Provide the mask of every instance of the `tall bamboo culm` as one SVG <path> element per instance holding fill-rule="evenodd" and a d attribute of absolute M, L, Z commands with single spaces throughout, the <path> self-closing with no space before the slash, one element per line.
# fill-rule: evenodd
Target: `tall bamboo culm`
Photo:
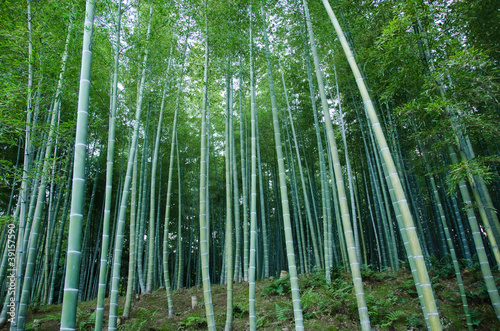
<path fill-rule="evenodd" d="M 330 116 L 330 113 L 324 87 L 319 59 L 316 49 L 314 36 L 310 17 L 307 2 L 304 0 L 303 4 L 310 44 L 314 62 L 323 111 L 327 134 L 328 142 L 331 152 L 330 154 L 333 164 L 334 175 L 336 186 L 332 189 L 337 190 L 345 239 L 347 246 L 347 251 L 356 297 L 361 326 L 362 330 L 370 330 L 371 328 L 361 276 L 360 263 L 358 259 L 350 217 L 342 171 Z"/>
<path fill-rule="evenodd" d="M 95 1 L 87 0 L 86 7 L 83 40 L 82 56 L 76 128 L 72 191 L 70 218 L 66 264 L 66 272 L 64 284 L 64 290 L 62 311 L 61 318 L 61 330 L 75 330 L 79 282 L 81 255 L 81 246 L 84 200 L 85 176 L 85 168 L 87 148 L 88 115 L 90 84 L 90 73 L 92 57 L 92 41 L 94 17 L 94 9 Z"/>
<path fill-rule="evenodd" d="M 207 1 L 205 0 L 204 4 L 205 14 L 205 50 L 204 73 L 203 95 L 201 121 L 201 140 L 200 163 L 200 207 L 199 211 L 200 233 L 201 274 L 204 293 L 205 311 L 208 330 L 215 331 L 215 319 L 213 309 L 210 278 L 209 271 L 208 235 L 208 220 L 207 209 L 208 201 L 207 188 L 208 184 L 207 163 L 207 127 L 208 81 L 209 51 L 208 46 Z"/>
<path fill-rule="evenodd" d="M 401 212 L 411 248 L 412 250 L 423 294 L 430 326 L 432 330 L 442 330 L 436 302 L 425 263 L 421 247 L 417 235 L 416 229 L 404 191 L 396 168 L 391 153 L 389 149 L 380 123 L 362 76 L 353 55 L 338 21 L 328 1 L 322 0 L 324 6 L 330 18 L 354 75 L 362 98 L 371 122 L 379 148 L 387 167 L 397 200 Z"/>

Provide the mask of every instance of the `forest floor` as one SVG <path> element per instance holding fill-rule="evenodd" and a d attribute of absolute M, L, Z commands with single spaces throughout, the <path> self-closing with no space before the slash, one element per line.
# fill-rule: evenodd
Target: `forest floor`
<path fill-rule="evenodd" d="M 364 269 L 362 274 L 371 324 L 373 330 L 425 330 L 425 324 L 411 274 L 405 267 L 396 272 L 388 271 L 381 272 Z M 332 282 L 327 286 L 323 273 L 313 273 L 300 276 L 299 280 L 305 327 L 306 330 L 360 330 L 359 318 L 350 274 L 337 269 L 332 275 Z M 120 321 L 119 330 L 148 330 L 152 331 L 169 330 L 201 330 L 206 329 L 202 287 L 193 287 L 173 292 L 175 314 L 174 318 L 168 318 L 168 310 L 165 290 L 161 289 L 151 294 L 142 295 L 132 303 L 131 318 Z M 294 325 L 288 277 L 281 279 L 270 279 L 257 281 L 256 288 L 257 326 L 258 330 L 294 330 Z M 444 330 L 466 330 L 466 324 L 458 288 L 452 267 L 448 264 L 442 264 L 437 267 L 433 267 L 430 272 L 440 311 L 440 318 Z M 480 271 L 476 269 L 464 269 L 463 274 L 474 330 L 500 330 L 500 323 L 495 316 Z M 58 330 L 61 312 L 61 305 L 31 307 L 27 319 L 27 329 L 36 330 Z M 234 315 L 233 330 L 248 330 L 248 283 L 234 283 Z M 212 284 L 212 293 L 215 318 L 217 329 L 223 330 L 226 317 L 226 286 Z M 78 303 L 77 330 L 92 330 L 94 325 L 96 300 Z M 195 308 L 191 307 L 191 296 L 196 296 L 198 303 Z M 119 306 L 123 307 L 125 297 L 120 297 Z M 105 316 L 109 307 L 109 299 L 106 299 Z M 497 285 L 500 275 L 496 274 Z M 103 323 L 107 327 L 107 318 Z"/>

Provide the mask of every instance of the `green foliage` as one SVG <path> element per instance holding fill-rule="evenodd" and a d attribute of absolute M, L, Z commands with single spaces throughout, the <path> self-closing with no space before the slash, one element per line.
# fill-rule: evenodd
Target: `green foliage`
<path fill-rule="evenodd" d="M 455 272 L 453 264 L 449 255 L 448 255 L 441 259 L 437 259 L 435 256 L 431 256 L 430 261 L 431 266 L 430 271 L 431 275 L 434 277 L 432 281 L 433 283 L 438 280 L 443 278 L 448 279 L 455 277 Z"/>
<path fill-rule="evenodd" d="M 369 314 L 371 322 L 375 325 L 379 325 L 383 328 L 387 328 L 391 326 L 393 322 L 399 319 L 401 311 L 397 311 L 392 310 L 397 305 L 399 300 L 398 296 L 392 293 L 388 295 L 381 297 L 376 297 L 373 293 L 369 293 L 366 297 Z"/>
<path fill-rule="evenodd" d="M 263 317 L 258 317 L 257 320 L 256 324 L 257 328 L 261 328 L 265 327 L 269 325 L 269 321 L 267 317 L 265 316 L 261 316 Z"/>
<path fill-rule="evenodd" d="M 323 285 L 327 282 L 324 276 L 324 272 L 315 272 L 313 273 L 309 273 L 301 276 L 299 280 L 299 286 L 301 290 L 311 289 L 312 288 L 325 286 Z"/>
<path fill-rule="evenodd" d="M 194 327 L 199 328 L 206 327 L 206 318 L 201 316 L 200 315 L 200 314 L 195 313 L 186 317 L 181 321 L 180 325 L 179 330 L 183 330 L 189 327 Z"/>
<path fill-rule="evenodd" d="M 492 167 L 492 163 L 500 163 L 500 158 L 495 156 L 490 157 L 476 158 L 463 161 L 459 163 L 450 165 L 449 174 L 447 180 L 449 185 L 448 190 L 451 194 L 458 185 L 460 181 L 465 180 L 463 181 L 471 180 L 475 177 L 482 177 L 486 182 L 490 182 L 495 179 L 498 179 L 498 174 L 496 170 Z"/>
<path fill-rule="evenodd" d="M 330 305 L 329 303 L 329 299 L 327 299 L 318 292 L 314 292 L 314 287 L 312 287 L 307 290 L 301 295 L 301 301 L 304 315 L 304 319 L 308 319 L 317 318 L 317 317 L 327 313 Z M 325 288 L 323 286 L 318 288 Z"/>
<path fill-rule="evenodd" d="M 238 303 L 233 306 L 233 313 L 235 318 L 244 318 L 248 316 L 248 303 L 244 305 Z"/>
<path fill-rule="evenodd" d="M 311 288 L 304 293 L 302 294 L 301 299 L 303 310 L 306 311 L 308 310 L 319 303 L 321 298 L 319 294 L 314 292 L 313 293 L 313 288 Z"/>
<path fill-rule="evenodd" d="M 279 322 L 283 322 L 287 320 L 289 318 L 290 308 L 291 307 L 283 307 L 275 303 L 275 311 L 276 317 Z"/>
<path fill-rule="evenodd" d="M 277 295 L 282 296 L 290 293 L 291 289 L 290 288 L 290 280 L 289 275 L 286 276 L 282 278 L 272 280 L 270 284 L 263 289 L 261 294 L 264 296 L 273 296 Z"/>
<path fill-rule="evenodd" d="M 421 315 L 415 314 L 412 315 L 406 318 L 406 323 L 407 327 L 411 327 L 410 328 L 419 330 L 424 328 L 425 326 L 425 325 L 421 317 Z"/>
<path fill-rule="evenodd" d="M 129 323 L 120 325 L 118 329 L 129 330 L 141 330 L 142 326 L 146 323 L 150 321 L 154 320 L 154 317 L 158 311 L 158 309 L 152 312 L 151 311 L 147 309 L 142 307 L 138 307 L 139 310 L 135 313 L 133 318 L 131 319 Z"/>
<path fill-rule="evenodd" d="M 484 319 L 484 317 L 482 313 L 478 310 L 476 309 L 472 309 L 471 311 L 470 309 L 470 314 L 472 322 L 472 323 L 475 327 L 479 327 L 479 326 Z"/>
<path fill-rule="evenodd" d="M 341 265 L 336 264 L 332 266 L 331 271 L 331 280 L 333 281 L 341 277 L 341 274 L 343 270 L 344 272 L 344 267 Z"/>
<path fill-rule="evenodd" d="M 484 280 L 480 280 L 474 284 L 473 290 L 467 290 L 466 288 L 466 294 L 468 302 L 470 303 L 474 302 L 475 303 L 485 303 L 490 301 L 488 293 Z"/>
<path fill-rule="evenodd" d="M 92 312 L 84 313 L 82 310 L 78 308 L 77 310 L 78 318 L 78 326 L 80 330 L 92 330 L 95 324 L 95 320 L 96 314 L 95 310 Z"/>
<path fill-rule="evenodd" d="M 348 293 L 350 293 L 353 289 L 353 285 L 343 279 L 340 278 L 333 281 L 328 285 L 328 290 L 334 295 L 343 296 Z"/>
<path fill-rule="evenodd" d="M 377 281 L 387 281 L 394 277 L 389 273 L 383 270 L 381 271 L 377 271 L 373 269 L 373 266 L 369 265 L 363 265 L 361 268 L 361 275 L 363 280 Z"/>
<path fill-rule="evenodd" d="M 0 215 L 0 227 L 2 227 L 6 224 L 12 223 L 13 219 L 14 219 L 13 216 L 6 216 L 2 215 L 1 217 Z"/>
<path fill-rule="evenodd" d="M 405 282 L 405 283 L 401 285 L 401 290 L 402 290 L 409 294 L 411 297 L 415 298 L 419 295 L 418 294 L 416 290 L 414 281 L 411 279 L 410 279 Z"/>
<path fill-rule="evenodd" d="M 392 324 L 396 321 L 400 319 L 406 315 L 405 312 L 399 310 L 395 311 L 392 311 L 386 315 L 385 320 L 385 322 L 380 325 L 383 328 L 389 328 L 394 325 Z"/>
<path fill-rule="evenodd" d="M 356 299 L 353 291 L 353 287 L 352 283 L 341 278 L 339 278 L 327 285 L 327 290 L 332 297 L 330 300 L 331 305 L 328 306 L 331 314 L 344 314 L 347 319 L 356 319 L 359 317 L 357 307 Z"/>

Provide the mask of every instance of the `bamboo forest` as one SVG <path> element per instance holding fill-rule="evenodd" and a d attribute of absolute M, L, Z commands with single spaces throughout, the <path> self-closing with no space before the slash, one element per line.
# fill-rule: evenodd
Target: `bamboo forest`
<path fill-rule="evenodd" d="M 434 330 L 500 330 L 500 225 L 498 211 L 500 204 L 500 4 L 494 0 L 274 0 L 270 1 L 176 0 L 2 0 L 0 17 L 0 329 L 21 330 Z"/>

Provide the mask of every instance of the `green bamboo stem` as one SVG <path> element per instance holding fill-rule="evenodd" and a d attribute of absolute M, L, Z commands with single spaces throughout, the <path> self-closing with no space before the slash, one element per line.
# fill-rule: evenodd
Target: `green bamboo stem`
<path fill-rule="evenodd" d="M 200 226 L 200 248 L 201 276 L 203 284 L 205 308 L 205 311 L 208 330 L 215 331 L 215 321 L 213 309 L 209 271 L 208 232 L 208 225 L 207 204 L 208 196 L 206 191 L 208 184 L 208 174 L 206 165 L 207 159 L 207 121 L 207 101 L 209 60 L 208 37 L 207 10 L 208 9 L 206 0 L 204 1 L 205 12 L 205 46 L 204 77 L 202 111 L 201 117 L 202 121 L 201 126 L 201 140 L 200 163 L 200 214 L 199 218 Z"/>
<path fill-rule="evenodd" d="M 344 183 L 337 147 L 333 131 L 328 104 L 326 97 L 325 92 L 318 55 L 316 49 L 315 42 L 307 2 L 304 0 L 303 4 L 309 36 L 310 43 L 316 70 L 316 74 L 321 98 L 324 118 L 327 131 L 328 141 L 330 147 L 339 201 L 343 226 L 347 248 L 347 253 L 349 260 L 356 297 L 357 301 L 360 320 L 362 330 L 369 330 L 371 329 L 361 275 L 359 262 L 353 234 Z"/>
<path fill-rule="evenodd" d="M 232 128 L 232 113 L 233 109 L 232 90 L 232 76 L 229 69 L 231 60 L 229 55 L 228 62 L 228 69 L 226 81 L 227 88 L 226 105 L 226 119 L 225 124 L 226 128 L 225 137 L 225 172 L 226 194 L 226 233 L 225 247 L 226 253 L 225 257 L 226 263 L 226 271 L 227 302 L 226 317 L 225 330 L 228 331 L 232 330 L 233 314 L 233 277 L 234 269 L 233 242 L 233 221 L 232 216 L 233 212 L 232 207 L 231 184 L 232 170 L 231 164 L 232 156 L 232 149 L 231 136 L 230 132 Z"/>
<path fill-rule="evenodd" d="M 23 275 L 25 250 L 24 243 L 26 221 L 26 205 L 29 194 L 29 190 L 28 175 L 30 171 L 31 165 L 30 161 L 32 157 L 31 148 L 32 102 L 32 97 L 33 77 L 34 73 L 33 68 L 33 45 L 32 36 L 33 34 L 32 27 L 31 0 L 27 0 L 28 45 L 28 73 L 27 96 L 26 119 L 25 140 L 24 157 L 21 186 L 19 196 L 19 201 L 18 205 L 20 205 L 19 214 L 17 225 L 16 261 L 16 280 L 15 307 L 16 311 L 19 311 L 19 304 L 21 293 L 21 283 Z M 10 317 L 11 325 L 16 325 L 19 314 L 15 314 Z"/>
<path fill-rule="evenodd" d="M 168 228 L 170 221 L 171 200 L 174 162 L 175 151 L 177 132 L 177 122 L 179 106 L 182 89 L 182 81 L 184 73 L 185 66 L 185 62 L 187 51 L 187 36 L 182 60 L 183 62 L 179 78 L 177 84 L 177 93 L 174 111 L 174 116 L 172 126 L 171 144 L 169 160 L 169 166 L 167 186 L 167 193 L 166 206 L 164 226 Z M 180 228 L 181 230 L 180 224 L 178 224 L 178 251 L 181 246 L 181 241 L 179 240 L 181 235 Z M 164 243 L 163 251 L 168 250 L 168 246 Z M 168 236 L 163 241 L 167 240 Z M 180 190 L 180 184 L 179 187 Z"/>
<path fill-rule="evenodd" d="M 333 251 L 332 241 L 331 239 L 333 234 L 331 230 L 332 222 L 331 207 L 328 180 L 326 172 L 326 165 L 324 155 L 324 151 L 320 131 L 320 129 L 317 112 L 316 101 L 312 76 L 311 64 L 308 44 L 305 42 L 306 38 L 304 37 L 305 56 L 309 89 L 309 93 L 314 117 L 314 124 L 317 141 L 320 166 L 322 197 L 324 202 L 327 221 L 327 228 L 324 228 L 324 232 L 327 236 L 324 236 L 325 246 L 327 249 Z M 327 263 L 325 255 L 325 274 L 327 282 L 329 282 L 331 276 L 329 271 L 332 265 L 333 258 L 331 252 L 329 258 L 329 263 Z"/>
<path fill-rule="evenodd" d="M 274 89 L 273 74 L 266 26 L 263 26 L 268 73 L 269 87 L 271 95 L 271 103 L 273 119 L 273 125 L 277 158 L 278 164 L 280 193 L 281 203 L 283 214 L 283 220 L 288 267 L 290 276 L 290 281 L 295 324 L 295 330 L 304 330 L 303 318 L 298 281 L 298 274 L 295 260 L 294 245 L 291 222 L 285 171 L 285 167 L 283 155 L 277 105 L 275 93 Z M 266 17 L 266 13 L 261 5 L 261 11 L 265 23 Z"/>
<path fill-rule="evenodd" d="M 117 92 L 120 46 L 121 14 L 121 1 L 118 1 L 117 18 L 117 25 L 113 75 L 110 114 L 108 129 L 108 140 L 106 170 L 106 181 L 104 215 L 99 275 L 98 288 L 98 294 L 96 310 L 95 327 L 96 331 L 102 330 L 102 325 L 104 306 L 104 300 L 106 289 L 109 240 L 109 232 L 111 213 L 112 183 L 114 158 L 115 133 L 116 123 L 117 97 Z"/>
<path fill-rule="evenodd" d="M 429 180 L 437 209 L 439 219 L 440 219 L 442 224 L 446 240 L 446 243 L 451 256 L 452 261 L 459 288 L 461 298 L 467 325 L 468 330 L 471 331 L 473 328 L 472 321 L 469 309 L 464 286 L 457 257 L 453 244 L 451 235 L 448 226 L 445 214 L 433 175 L 429 175 Z M 425 162 L 426 166 L 427 173 L 431 174 L 431 169 L 428 162 Z M 425 160 L 425 153 L 423 153 L 424 159 Z M 425 149 L 423 149 L 421 145 L 422 151 Z"/>
<path fill-rule="evenodd" d="M 89 94 L 90 90 L 90 74 L 92 54 L 91 45 L 93 31 L 94 11 L 94 1 L 86 1 L 86 10 L 84 28 L 80 85 L 78 103 L 78 111 L 76 127 L 75 148 L 71 205 L 68 245 L 66 263 L 67 270 L 65 275 L 63 304 L 61 318 L 61 330 L 75 330 L 76 325 L 76 312 L 78 295 L 81 254 L 81 245 L 84 199 L 83 195 L 85 187 L 85 166 L 87 143 L 88 119 Z"/>
<path fill-rule="evenodd" d="M 261 157 L 260 148 L 259 131 L 258 122 L 258 115 L 256 121 L 256 133 L 257 155 L 258 178 L 260 205 L 260 217 L 261 225 L 262 241 L 261 239 L 262 247 L 263 264 L 261 272 L 263 278 L 269 278 L 269 244 L 267 226 L 265 208 L 264 188 L 263 183 L 263 177 Z M 257 254 L 257 258 L 259 258 L 260 254 Z M 260 263 L 257 264 L 260 265 Z"/>
<path fill-rule="evenodd" d="M 382 155 L 387 167 L 389 174 L 402 215 L 412 250 L 422 289 L 430 325 L 432 330 L 442 330 L 436 302 L 423 256 L 422 251 L 415 228 L 415 226 L 393 159 L 389 149 L 377 115 L 365 84 L 350 48 L 339 24 L 327 0 L 322 1 L 335 29 L 354 75 L 370 120 Z"/>
<path fill-rule="evenodd" d="M 129 261 L 127 283 L 126 301 L 124 306 L 123 317 L 125 319 L 129 318 L 130 314 L 132 299 L 133 286 L 135 282 L 136 272 L 136 219 L 137 221 L 136 214 L 137 187 L 138 159 L 138 153 L 135 153 L 133 167 L 132 171 L 131 196 L 130 210 L 129 237 L 130 246 L 129 247 Z"/>
<path fill-rule="evenodd" d="M 256 248 L 257 216 L 257 143 L 256 136 L 257 132 L 256 127 L 256 116 L 257 110 L 255 89 L 254 72 L 253 45 L 253 31 L 252 27 L 253 23 L 252 12 L 252 4 L 250 3 L 249 13 L 250 17 L 249 45 L 250 51 L 250 82 L 251 104 L 251 111 L 250 115 L 251 119 L 251 173 L 250 208 L 250 227 L 249 260 L 248 274 L 249 290 L 249 323 L 250 331 L 255 331 L 257 326 L 255 294 L 256 264 Z"/>
<path fill-rule="evenodd" d="M 483 241 L 482 240 L 481 230 L 472 206 L 472 200 L 464 179 L 459 182 L 459 190 L 465 205 L 465 209 L 471 230 L 476 249 L 478 259 L 479 259 L 481 269 L 487 290 L 496 315 L 500 321 L 500 296 L 493 277 Z M 452 147 L 449 144 L 448 149 L 451 160 L 454 163 L 458 163 L 458 157 Z M 472 182 L 472 176 L 469 176 L 469 181 Z"/>
<path fill-rule="evenodd" d="M 234 117 L 231 111 L 231 125 L 230 129 L 231 143 L 232 168 L 233 184 L 233 194 L 234 198 L 233 201 L 234 205 L 235 233 L 235 250 L 234 271 L 234 275 L 233 279 L 237 282 L 241 282 L 241 228 L 240 205 L 240 199 L 237 168 L 236 147 L 234 133 Z M 241 109 L 241 80 L 240 83 L 240 99 L 239 97 L 240 105 L 240 111 Z M 240 128 L 242 130 L 241 125 Z"/>
<path fill-rule="evenodd" d="M 243 210 L 243 277 L 244 281 L 248 281 L 249 253 L 249 244 L 248 211 L 248 191 L 246 159 L 246 152 L 244 136 L 244 122 L 242 100 L 242 87 L 243 83 L 242 76 L 242 61 L 240 56 L 239 63 L 239 106 L 240 128 L 240 147 L 241 169 L 242 184 Z"/>
<path fill-rule="evenodd" d="M 163 117 L 166 94 L 168 87 L 168 80 L 163 89 L 162 99 L 161 103 L 154 148 L 152 164 L 150 191 L 150 208 L 149 231 L 148 237 L 149 241 L 148 264 L 148 274 L 146 286 L 146 293 L 150 293 L 152 291 L 153 283 L 154 254 L 155 234 L 155 224 L 156 184 L 156 172 L 158 161 L 159 148 L 160 144 L 160 139 Z M 167 68 L 167 76 L 169 72 L 171 61 L 169 56 Z M 170 52 L 172 52 L 172 48 Z"/>
<path fill-rule="evenodd" d="M 148 262 L 149 238 L 147 224 L 146 220 L 147 218 L 149 206 L 148 197 L 150 192 L 149 187 L 150 182 L 148 177 L 149 169 L 149 140 L 151 109 L 148 95 L 148 100 L 146 121 L 146 125 L 144 131 L 144 136 L 142 150 L 142 157 L 140 177 L 140 190 L 138 211 L 140 223 L 140 241 L 141 245 L 139 249 L 140 252 L 139 257 L 140 264 L 139 272 L 139 277 L 141 293 L 147 293 Z"/>
<path fill-rule="evenodd" d="M 303 235 L 302 230 L 299 224 L 299 217 L 301 214 L 299 211 L 299 198 L 297 190 L 297 181 L 295 167 L 295 162 L 292 151 L 289 134 L 288 126 L 285 124 L 286 140 L 285 156 L 287 160 L 290 160 L 290 165 L 289 169 L 291 178 L 291 188 L 293 215 L 294 224 L 297 241 L 297 250 L 299 254 L 299 259 L 300 269 L 299 269 L 301 273 L 307 272 L 305 261 L 306 260 L 305 255 L 304 248 L 305 244 Z M 300 223 L 302 220 L 300 217 Z"/>
<path fill-rule="evenodd" d="M 116 330 L 117 326 L 118 310 L 118 298 L 120 278 L 121 259 L 122 255 L 124 231 L 125 229 L 125 220 L 128 203 L 133 166 L 138 143 L 138 135 L 140 124 L 140 120 L 142 109 L 142 104 L 145 81 L 145 73 L 149 50 L 147 45 L 142 63 L 142 70 L 140 86 L 136 106 L 135 120 L 129 154 L 128 156 L 127 167 L 120 205 L 120 209 L 118 217 L 115 237 L 111 283 L 111 288 L 108 330 Z M 151 31 L 153 8 L 153 4 L 151 3 L 149 16 L 150 15 L 148 26 L 146 41 L 149 41 Z"/>
<path fill-rule="evenodd" d="M 182 206 L 183 202 L 182 197 L 182 173 L 180 164 L 179 149 L 179 143 L 177 133 L 176 134 L 176 150 L 177 160 L 178 182 L 178 217 L 177 240 L 177 278 L 176 285 L 177 291 L 183 287 L 182 281 L 183 269 L 183 262 L 182 229 Z"/>
<path fill-rule="evenodd" d="M 340 96 L 339 87 L 337 76 L 336 65 L 333 66 L 334 71 L 336 91 L 336 97 L 338 101 L 338 119 L 340 120 L 341 128 L 341 134 L 345 152 L 345 157 L 349 187 L 350 195 L 353 226 L 355 245 L 359 261 L 362 262 L 361 255 L 361 251 L 359 241 L 359 235 L 357 218 L 357 214 L 355 202 L 355 197 L 352 176 L 353 178 L 348 149 L 346 138 L 346 132 L 343 112 L 342 109 L 342 104 Z"/>

